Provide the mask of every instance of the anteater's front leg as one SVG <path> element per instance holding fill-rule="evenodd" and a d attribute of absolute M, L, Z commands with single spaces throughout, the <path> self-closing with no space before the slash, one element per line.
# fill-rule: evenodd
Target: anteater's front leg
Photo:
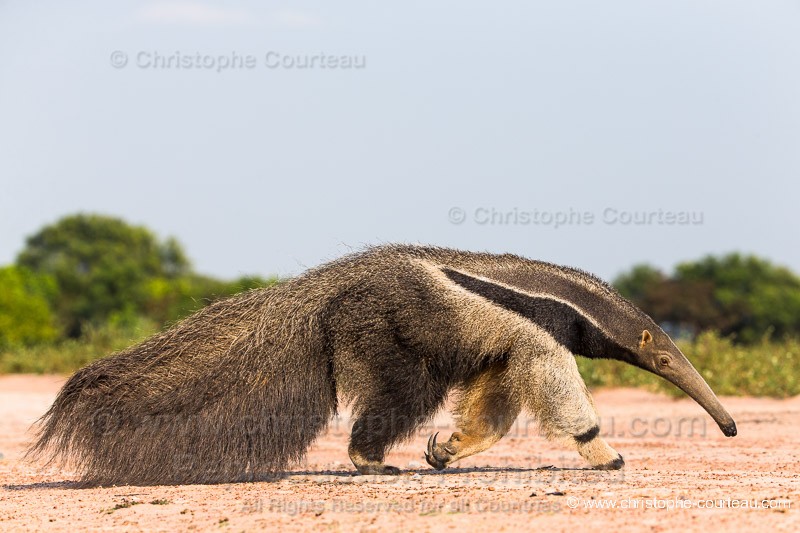
<path fill-rule="evenodd" d="M 529 356 L 512 360 L 510 372 L 524 402 L 524 406 L 535 414 L 545 435 L 551 438 L 566 438 L 566 442 L 571 442 L 583 458 L 596 469 L 620 469 L 624 464 L 623 458 L 600 436 L 599 418 L 590 395 L 579 373 L 574 355 L 559 346 L 544 353 L 539 349 L 529 351 Z"/>
<path fill-rule="evenodd" d="M 497 363 L 468 382 L 465 386 L 454 412 L 457 420 L 458 431 L 454 432 L 446 442 L 437 443 L 435 435 L 430 438 L 425 456 L 428 463 L 436 469 L 443 469 L 454 462 L 487 449 L 503 437 L 511 427 L 520 411 L 520 405 L 514 398 L 509 383 L 504 379 L 507 369 L 505 364 Z"/>

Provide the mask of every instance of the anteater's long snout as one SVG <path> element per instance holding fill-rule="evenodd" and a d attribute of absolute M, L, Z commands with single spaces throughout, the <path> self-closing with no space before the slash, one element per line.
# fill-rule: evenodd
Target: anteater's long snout
<path fill-rule="evenodd" d="M 732 437 L 737 434 L 736 424 L 732 417 L 722 405 L 710 387 L 688 359 L 682 355 L 678 357 L 671 354 L 669 366 L 660 366 L 657 358 L 656 365 L 659 367 L 651 371 L 666 379 L 681 389 L 703 407 L 715 421 L 726 436 Z"/>

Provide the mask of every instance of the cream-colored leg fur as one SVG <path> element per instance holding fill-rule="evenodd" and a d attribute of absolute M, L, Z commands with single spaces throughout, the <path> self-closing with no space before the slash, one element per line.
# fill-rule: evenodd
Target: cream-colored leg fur
<path fill-rule="evenodd" d="M 508 377 L 513 385 L 515 394 L 522 398 L 523 406 L 528 409 L 537 417 L 540 427 L 547 438 L 562 439 L 573 445 L 584 459 L 593 467 L 599 469 L 620 469 L 624 464 L 622 457 L 599 436 L 599 418 L 590 395 L 579 373 L 574 355 L 557 343 L 538 338 L 516 343 L 514 356 L 510 358 Z"/>

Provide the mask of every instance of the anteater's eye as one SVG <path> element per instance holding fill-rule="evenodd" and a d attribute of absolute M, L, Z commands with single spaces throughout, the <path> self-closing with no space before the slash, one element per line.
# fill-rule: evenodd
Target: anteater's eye
<path fill-rule="evenodd" d="M 661 356 L 659 361 L 662 366 L 668 366 L 670 363 L 670 358 L 667 356 Z"/>

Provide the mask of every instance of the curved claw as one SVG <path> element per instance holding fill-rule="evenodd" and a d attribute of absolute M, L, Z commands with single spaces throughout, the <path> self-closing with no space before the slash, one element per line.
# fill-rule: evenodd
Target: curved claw
<path fill-rule="evenodd" d="M 438 470 L 443 470 L 451 461 L 455 454 L 453 450 L 446 445 L 437 444 L 437 440 L 438 432 L 429 438 L 427 448 L 424 454 L 427 462 L 429 465 Z"/>
<path fill-rule="evenodd" d="M 426 460 L 429 464 L 433 465 L 432 460 L 435 457 L 434 450 L 439 432 L 437 432 L 430 436 L 427 445 L 427 449 L 424 453 Z"/>
<path fill-rule="evenodd" d="M 428 444 L 428 453 L 432 455 L 434 454 L 434 450 L 437 444 L 437 439 L 439 432 L 434 433 L 429 439 Z"/>

